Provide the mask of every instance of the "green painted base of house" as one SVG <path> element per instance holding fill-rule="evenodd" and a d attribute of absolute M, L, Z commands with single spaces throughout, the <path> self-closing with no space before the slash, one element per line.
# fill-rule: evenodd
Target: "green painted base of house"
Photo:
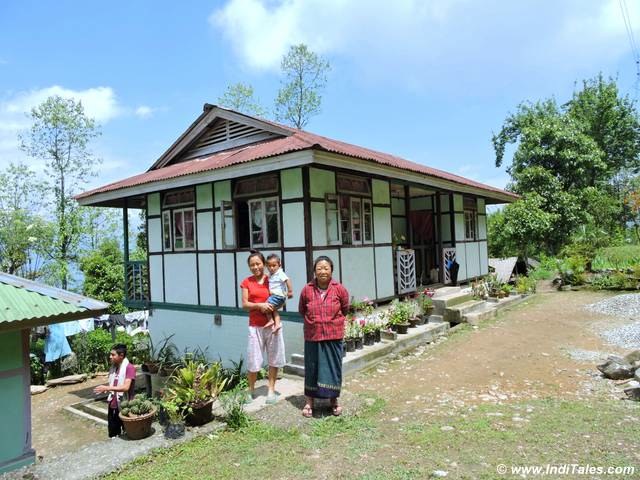
<path fill-rule="evenodd" d="M 31 451 L 19 457 L 0 463 L 0 474 L 15 470 L 35 463 L 35 451 L 31 449 Z"/>
<path fill-rule="evenodd" d="M 185 311 L 199 313 L 204 313 L 241 316 L 248 316 L 247 312 L 241 308 L 231 307 L 223 307 L 203 305 L 179 304 L 175 303 L 155 302 L 151 302 L 146 304 L 143 308 L 154 309 L 172 310 L 177 311 Z M 302 323 L 303 320 L 301 316 L 298 312 L 292 312 L 280 311 L 280 315 L 283 320 L 293 322 Z M 127 306 L 131 308 L 142 307 L 141 305 L 126 303 Z"/>

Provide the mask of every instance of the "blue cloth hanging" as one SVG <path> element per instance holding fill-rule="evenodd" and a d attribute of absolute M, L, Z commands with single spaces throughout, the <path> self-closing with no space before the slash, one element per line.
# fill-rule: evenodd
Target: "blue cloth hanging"
<path fill-rule="evenodd" d="M 45 346 L 44 350 L 45 356 L 45 362 L 51 362 L 72 353 L 70 346 L 64 333 L 64 324 L 53 324 L 48 327 L 49 332 L 45 340 Z"/>

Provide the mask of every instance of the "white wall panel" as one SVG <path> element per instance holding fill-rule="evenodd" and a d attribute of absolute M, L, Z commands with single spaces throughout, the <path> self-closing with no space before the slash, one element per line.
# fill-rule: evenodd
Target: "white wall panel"
<path fill-rule="evenodd" d="M 393 270 L 393 251 L 392 247 L 376 247 L 375 252 L 376 277 L 377 293 L 377 298 L 382 298 L 389 297 L 394 295 L 394 286 L 395 280 Z"/>
<path fill-rule="evenodd" d="M 466 260 L 467 278 L 471 278 L 476 277 L 480 275 L 480 257 L 479 244 L 476 242 L 466 243 Z"/>
<path fill-rule="evenodd" d="M 458 282 L 464 281 L 467 277 L 466 264 L 466 249 L 464 244 L 456 244 L 456 260 L 459 265 L 458 277 L 457 278 Z"/>
<path fill-rule="evenodd" d="M 451 242 L 451 233 L 450 214 L 441 214 L 441 229 L 440 229 L 442 236 L 442 241 L 447 242 Z"/>
<path fill-rule="evenodd" d="M 149 216 L 156 215 L 160 215 L 161 211 L 160 198 L 160 193 L 153 193 L 148 195 L 147 196 L 147 213 Z"/>
<path fill-rule="evenodd" d="M 372 179 L 372 191 L 373 203 L 384 204 L 390 204 L 390 199 L 389 182 L 376 179 Z"/>
<path fill-rule="evenodd" d="M 214 233 L 213 228 L 213 212 L 201 212 L 197 214 L 197 219 L 196 223 L 197 233 L 198 250 L 210 250 L 214 249 L 214 241 L 213 237 Z"/>
<path fill-rule="evenodd" d="M 304 217 L 304 210 L 302 202 L 298 202 L 294 203 L 282 204 L 283 226 L 284 231 L 283 234 L 284 245 L 287 247 L 304 247 L 305 243 L 305 238 L 304 234 L 305 230 Z"/>
<path fill-rule="evenodd" d="M 486 220 L 486 216 L 477 216 L 478 226 L 478 238 L 481 239 L 486 239 L 487 237 Z"/>
<path fill-rule="evenodd" d="M 161 218 L 152 218 L 148 220 L 148 230 L 149 252 L 162 252 L 162 233 Z"/>
<path fill-rule="evenodd" d="M 332 171 L 314 168 L 310 168 L 310 193 L 311 197 L 324 198 L 326 193 L 336 193 L 335 179 L 335 175 Z"/>
<path fill-rule="evenodd" d="M 311 202 L 311 206 L 312 236 L 312 242 L 313 246 L 323 246 L 327 245 L 326 217 L 325 204 L 318 202 Z"/>
<path fill-rule="evenodd" d="M 246 275 L 239 275 L 236 286 L 235 269 L 234 254 L 230 253 L 218 253 L 216 256 L 217 269 L 218 275 L 217 279 L 218 291 L 218 306 L 235 307 L 236 303 L 237 292 L 239 288 L 239 284 Z"/>
<path fill-rule="evenodd" d="M 465 240 L 465 233 L 464 214 L 460 213 L 454 215 L 455 219 L 455 237 L 457 241 L 461 241 Z"/>
<path fill-rule="evenodd" d="M 306 265 L 305 261 L 306 257 L 305 252 L 285 252 L 284 257 L 285 271 L 291 280 L 293 285 L 294 297 L 287 300 L 287 311 L 292 312 L 296 312 L 298 309 L 299 295 L 301 290 L 307 282 L 306 271 Z"/>
<path fill-rule="evenodd" d="M 199 270 L 200 304 L 205 305 L 216 305 L 215 292 L 216 279 L 215 276 L 215 254 L 199 254 L 198 258 Z"/>
<path fill-rule="evenodd" d="M 199 209 L 208 209 L 213 207 L 212 194 L 212 188 L 211 184 L 196 185 L 196 207 Z"/>
<path fill-rule="evenodd" d="M 373 267 L 373 248 L 369 247 L 364 247 L 360 248 L 346 248 L 341 250 L 342 274 L 342 282 L 349 292 L 356 300 L 360 300 L 366 297 L 371 298 L 375 298 L 375 287 L 376 279 Z"/>
<path fill-rule="evenodd" d="M 283 170 L 280 172 L 281 180 L 281 190 L 283 199 L 296 198 L 300 198 L 303 196 L 302 179 L 302 169 L 299 168 Z"/>
<path fill-rule="evenodd" d="M 150 289 L 151 302 L 164 302 L 163 287 L 163 276 L 162 255 L 149 255 L 149 267 Z"/>
<path fill-rule="evenodd" d="M 165 276 L 165 301 L 169 303 L 176 303 L 197 305 L 197 287 L 196 258 L 196 254 L 164 254 Z"/>
<path fill-rule="evenodd" d="M 488 250 L 486 241 L 479 242 L 480 269 L 480 275 L 484 275 L 488 274 Z"/>
<path fill-rule="evenodd" d="M 375 243 L 389 243 L 392 241 L 391 222 L 391 217 L 390 208 L 380 207 L 373 207 L 374 221 L 374 235 Z"/>

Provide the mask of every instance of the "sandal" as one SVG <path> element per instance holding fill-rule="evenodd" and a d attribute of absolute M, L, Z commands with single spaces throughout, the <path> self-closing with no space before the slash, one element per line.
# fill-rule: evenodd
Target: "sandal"
<path fill-rule="evenodd" d="M 332 407 L 332 412 L 333 416 L 340 416 L 342 413 L 342 407 L 338 404 L 336 402 L 332 402 L 331 409 Z"/>
<path fill-rule="evenodd" d="M 313 415 L 313 409 L 311 405 L 307 404 L 306 403 L 302 410 L 302 415 L 306 418 L 311 418 Z"/>

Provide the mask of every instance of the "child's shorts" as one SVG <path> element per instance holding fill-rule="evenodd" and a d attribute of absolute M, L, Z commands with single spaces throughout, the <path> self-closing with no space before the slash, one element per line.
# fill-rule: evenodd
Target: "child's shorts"
<path fill-rule="evenodd" d="M 270 295 L 266 301 L 276 309 L 278 309 L 282 307 L 285 303 L 286 302 L 286 298 L 282 296 L 276 295 Z"/>

